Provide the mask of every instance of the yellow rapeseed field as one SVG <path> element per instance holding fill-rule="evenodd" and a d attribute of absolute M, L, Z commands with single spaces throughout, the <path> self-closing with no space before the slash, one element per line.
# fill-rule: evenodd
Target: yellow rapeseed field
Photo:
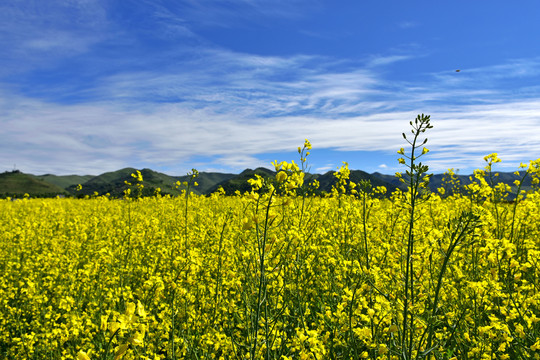
<path fill-rule="evenodd" d="M 507 188 L 493 183 L 492 165 L 500 161 L 495 153 L 486 157 L 486 169 L 476 172 L 472 184 L 449 195 L 454 177 L 449 172 L 446 190 L 430 194 L 423 190 L 429 178 L 413 153 L 419 145 L 412 140 L 412 152 L 403 159 L 411 176 L 402 176 L 410 190 L 385 196 L 385 189 L 349 182 L 346 164 L 337 173 L 338 181 L 331 194 L 324 197 L 311 195 L 316 184 L 304 183 L 304 170 L 311 145 L 306 140 L 299 163 L 273 163 L 278 173 L 274 179 L 253 178 L 251 192 L 228 197 L 219 192 L 207 197 L 185 193 L 181 197 L 137 197 L 137 185 L 123 200 L 100 196 L 84 199 L 29 199 L 0 202 L 0 359 L 379 359 L 540 359 L 540 191 L 523 192 L 516 182 L 520 194 L 514 202 L 504 201 Z M 521 173 L 538 182 L 540 161 L 532 162 Z M 420 120 L 414 140 L 428 122 Z M 140 183 L 140 174 L 134 174 L 134 183 Z"/>

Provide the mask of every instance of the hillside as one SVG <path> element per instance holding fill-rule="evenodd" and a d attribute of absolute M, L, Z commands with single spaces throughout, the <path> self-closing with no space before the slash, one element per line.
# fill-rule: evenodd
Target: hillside
<path fill-rule="evenodd" d="M 126 181 L 134 184 L 134 178 L 130 175 L 134 173 L 138 170 L 134 168 L 125 168 L 112 172 L 108 172 L 91 178 L 87 181 L 81 184 L 83 190 L 76 192 L 76 185 L 72 185 L 67 188 L 69 192 L 74 194 L 89 195 L 96 193 L 100 195 L 109 194 L 114 197 L 122 196 L 128 187 L 125 183 Z M 141 174 L 143 178 L 143 196 L 153 195 L 159 187 L 161 194 L 179 195 L 183 187 L 177 188 L 175 184 L 179 181 L 182 183 L 190 180 L 190 176 L 172 176 L 149 169 L 141 169 Z M 232 174 L 212 173 L 201 172 L 195 180 L 199 185 L 196 187 L 192 187 L 192 191 L 197 194 L 207 194 L 216 183 L 220 183 L 229 179 L 236 175 Z"/>
<path fill-rule="evenodd" d="M 59 187 L 65 189 L 73 185 L 82 184 L 86 182 L 94 177 L 94 175 L 82 175 L 84 176 L 77 175 L 64 175 L 60 176 L 51 174 L 47 174 L 43 175 L 30 175 L 38 179 L 44 181 L 48 183 Z"/>
<path fill-rule="evenodd" d="M 254 170 L 247 169 L 237 175 L 234 175 L 228 179 L 220 182 L 216 183 L 208 189 L 208 193 L 215 192 L 221 186 L 227 195 L 233 195 L 236 191 L 240 191 L 240 194 L 251 190 L 251 187 L 247 180 L 254 178 L 256 174 L 266 179 L 275 175 L 275 172 L 271 170 L 264 168 L 260 167 Z"/>
<path fill-rule="evenodd" d="M 125 168 L 116 171 L 103 173 L 103 174 L 96 176 L 81 184 L 83 188 L 79 191 L 76 190 L 77 185 L 70 185 L 67 189 L 70 193 L 78 195 L 91 195 L 95 193 L 102 195 L 109 194 L 114 197 L 119 197 L 123 196 L 125 190 L 130 187 L 124 182 L 134 183 L 134 178 L 130 175 L 134 173 L 138 170 L 134 168 Z M 152 195 L 157 188 L 160 188 L 163 194 L 177 195 L 181 192 L 173 188 L 176 178 L 148 169 L 142 169 L 141 173 L 143 177 L 143 195 Z"/>
<path fill-rule="evenodd" d="M 387 189 L 387 195 L 395 190 L 397 186 L 386 180 L 378 178 L 378 177 L 363 171 L 359 170 L 351 170 L 350 175 L 350 180 L 356 183 L 358 183 L 363 180 L 368 180 L 373 187 L 381 186 L 385 186 Z M 336 179 L 334 175 L 336 171 L 330 171 L 326 173 L 315 178 L 320 182 L 319 191 L 331 192 L 332 186 L 336 184 Z"/>
<path fill-rule="evenodd" d="M 6 196 L 21 197 L 26 193 L 33 197 L 50 197 L 67 194 L 66 190 L 60 187 L 36 178 L 31 175 L 25 174 L 18 171 L 13 171 L 11 172 L 5 172 L 0 174 L 0 196 L 4 197 Z"/>
<path fill-rule="evenodd" d="M 264 168 L 258 168 L 254 170 L 248 169 L 224 182 L 216 184 L 214 187 L 210 188 L 210 192 L 216 191 L 220 185 L 224 189 L 226 194 L 230 195 L 238 191 L 241 193 L 252 190 L 247 180 L 255 177 L 256 174 L 264 178 L 272 177 L 276 174 L 274 171 Z M 336 179 L 334 175 L 335 171 L 330 171 L 322 175 L 318 174 L 307 174 L 305 180 L 306 184 L 316 179 L 320 184 L 318 191 L 319 193 L 331 191 L 332 187 L 336 182 Z M 356 183 L 360 182 L 362 180 L 369 180 L 373 186 L 383 186 L 387 187 L 389 193 L 395 190 L 396 186 L 360 170 L 352 170 L 350 174 L 350 180 Z"/>
<path fill-rule="evenodd" d="M 195 180 L 199 185 L 194 189 L 201 194 L 209 194 L 215 191 L 219 185 L 225 183 L 230 180 L 238 176 L 239 175 L 227 173 L 205 172 L 200 172 L 198 176 Z M 183 176 L 175 177 L 178 181 L 182 182 L 190 180 L 190 176 L 185 175 Z"/>
<path fill-rule="evenodd" d="M 514 184 L 514 180 L 521 180 L 524 174 L 522 170 L 519 176 L 512 172 L 494 172 L 494 174 L 498 174 L 498 176 L 493 176 L 493 180 L 494 184 L 503 183 L 510 185 L 512 189 L 508 197 L 511 201 L 515 196 L 516 187 Z M 448 182 L 447 175 L 443 174 L 434 174 L 430 181 L 430 190 L 436 192 L 439 188 L 443 187 L 448 195 L 452 187 Z M 377 173 L 371 174 L 375 177 L 383 181 L 387 182 L 400 189 L 406 190 L 407 186 L 406 184 L 400 182 L 395 175 L 388 175 Z M 459 184 L 461 186 L 467 185 L 471 183 L 470 178 L 474 175 L 461 175 L 457 174 L 453 176 Z M 527 177 L 522 186 L 522 190 L 529 190 L 531 187 L 531 182 L 530 177 Z"/>
<path fill-rule="evenodd" d="M 22 196 L 25 192 L 32 196 L 55 196 L 59 194 L 69 194 L 75 196 L 92 195 L 96 193 L 100 195 L 109 194 L 114 197 L 121 197 L 127 188 L 126 181 L 133 183 L 132 173 L 136 173 L 137 169 L 130 167 L 111 172 L 107 172 L 97 176 L 87 175 L 82 176 L 78 175 L 59 176 L 50 174 L 42 175 L 24 174 L 18 171 L 6 172 L 0 175 L 0 196 Z M 266 168 L 261 167 L 256 169 L 247 169 L 238 174 L 207 172 L 201 172 L 195 180 L 199 185 L 191 190 L 197 194 L 209 194 L 216 191 L 220 186 L 224 189 L 226 194 L 231 195 L 238 191 L 242 193 L 252 190 L 247 180 L 254 178 L 255 174 L 267 178 L 275 176 L 275 172 Z M 144 187 L 142 195 L 146 196 L 153 195 L 158 187 L 162 194 L 179 195 L 183 187 L 177 189 L 175 185 L 178 181 L 182 183 L 190 180 L 190 175 L 172 176 L 149 169 L 141 169 Z M 370 174 L 360 170 L 351 170 L 350 178 L 353 182 L 357 183 L 363 180 L 369 180 L 372 186 L 386 186 L 388 195 L 397 188 L 405 190 L 407 186 L 402 183 L 393 175 L 387 175 L 375 172 Z M 333 170 L 323 174 L 306 174 L 306 182 L 311 182 L 314 178 L 320 182 L 319 193 L 330 192 L 336 181 Z M 432 177 L 430 184 L 430 189 L 435 192 L 440 187 L 445 187 L 447 195 L 452 188 L 444 180 L 445 174 L 437 174 Z M 498 177 L 494 178 L 495 183 L 502 182 L 510 185 L 515 193 L 514 181 L 522 177 L 510 172 L 500 172 Z M 454 175 L 462 186 L 470 183 L 469 175 Z M 530 181 L 528 178 L 523 185 L 524 190 L 530 189 Z M 76 190 L 78 184 L 82 184 L 82 190 Z M 513 199 L 516 194 L 510 194 L 508 199 Z"/>

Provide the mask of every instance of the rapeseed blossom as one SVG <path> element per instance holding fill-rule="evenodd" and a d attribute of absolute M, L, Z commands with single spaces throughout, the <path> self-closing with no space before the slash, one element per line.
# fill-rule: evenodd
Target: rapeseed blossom
<path fill-rule="evenodd" d="M 416 243 L 410 257 L 414 267 L 413 297 L 406 297 L 403 286 L 410 194 L 399 190 L 385 197 L 386 189 L 353 182 L 346 162 L 336 174 L 334 190 L 325 197 L 302 191 L 308 186 L 302 162 L 275 162 L 276 178 L 256 177 L 250 181 L 252 192 L 227 197 L 222 190 L 210 196 L 171 197 L 159 196 L 126 201 L 100 196 L 84 199 L 29 199 L 17 202 L 0 200 L 0 256 L 3 275 L 0 279 L 0 352 L 5 359 L 38 358 L 93 360 L 98 359 L 234 359 L 238 358 L 315 359 L 400 359 L 404 300 L 409 299 L 408 310 L 416 315 L 407 331 L 415 345 L 413 357 L 432 352 L 445 359 L 539 358 L 540 354 L 540 228 L 540 194 L 534 186 L 523 188 L 525 193 L 514 202 L 502 201 L 511 189 L 490 181 L 497 154 L 486 156 L 487 168 L 476 172 L 470 185 L 463 187 L 450 169 L 440 192 L 419 196 L 413 232 Z M 540 160 L 521 167 L 531 179 L 538 179 Z M 299 151 L 303 159 L 312 146 L 307 140 Z M 466 227 L 466 213 L 478 220 L 473 227 Z M 143 182 L 141 173 L 134 173 L 133 183 Z M 429 181 L 427 174 L 419 179 L 421 184 Z M 178 186 L 194 186 L 194 176 L 188 184 Z"/>

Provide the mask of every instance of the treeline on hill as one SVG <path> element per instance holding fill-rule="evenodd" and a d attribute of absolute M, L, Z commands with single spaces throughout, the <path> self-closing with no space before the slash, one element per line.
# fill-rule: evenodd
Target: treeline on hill
<path fill-rule="evenodd" d="M 17 170 L 6 172 L 0 174 L 0 198 L 22 198 L 26 196 L 37 198 L 64 197 L 75 197 L 82 198 L 86 196 L 107 195 L 113 198 L 121 198 L 130 185 L 125 184 L 133 181 L 132 175 L 138 171 L 134 168 L 126 168 L 113 172 L 107 172 L 97 176 L 87 175 L 82 176 L 78 175 L 59 176 L 50 174 L 42 175 L 25 174 Z M 222 188 L 226 195 L 249 192 L 252 188 L 248 181 L 257 175 L 266 178 L 275 177 L 275 171 L 260 167 L 256 169 L 247 169 L 238 174 L 210 172 L 200 172 L 195 179 L 197 186 L 191 186 L 189 191 L 201 195 L 208 195 Z M 143 179 L 140 197 L 155 196 L 156 194 L 176 196 L 181 194 L 183 183 L 190 181 L 191 175 L 177 176 L 171 176 L 148 169 L 143 169 L 139 171 Z M 373 187 L 384 186 L 387 190 L 387 196 L 398 188 L 406 191 L 406 184 L 402 183 L 395 175 L 387 175 L 375 172 L 371 174 L 360 170 L 351 170 L 349 180 L 355 183 L 368 180 Z M 436 192 L 440 188 L 444 188 L 443 196 L 447 196 L 456 192 L 464 191 L 463 186 L 471 183 L 470 175 L 459 175 L 452 172 L 441 174 L 432 175 L 429 186 L 431 191 Z M 329 192 L 336 183 L 335 171 L 329 171 L 324 174 L 306 174 L 305 182 L 309 183 L 316 179 L 319 183 L 319 187 L 315 192 L 318 196 Z M 512 191 L 509 195 L 508 200 L 512 200 L 515 196 L 515 190 L 514 181 L 520 179 L 522 175 L 517 175 L 511 172 L 502 172 L 492 179 L 494 184 L 503 183 L 512 186 Z M 526 179 L 521 189 L 526 189 L 530 187 L 530 180 Z"/>

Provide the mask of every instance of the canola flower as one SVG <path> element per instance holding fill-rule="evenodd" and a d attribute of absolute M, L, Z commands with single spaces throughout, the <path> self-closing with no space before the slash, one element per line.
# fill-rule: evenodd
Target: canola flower
<path fill-rule="evenodd" d="M 347 163 L 338 170 L 333 191 L 325 197 L 312 194 L 318 184 L 306 182 L 307 159 L 312 146 L 307 140 L 299 150 L 300 162 L 273 162 L 277 174 L 274 179 L 255 178 L 249 181 L 253 191 L 229 197 L 219 191 L 207 197 L 188 193 L 198 174 L 194 169 L 189 183 L 176 185 L 186 190 L 183 196 L 140 197 L 143 176 L 135 172 L 131 190 L 122 201 L 101 195 L 82 199 L 46 199 L 0 200 L 0 358 L 7 359 L 376 359 L 540 359 L 540 194 L 536 187 L 540 174 L 540 159 L 523 166 L 515 202 L 505 201 L 509 189 L 497 184 L 493 167 L 500 161 L 496 153 L 486 156 L 486 168 L 476 172 L 469 186 L 458 185 L 454 171 L 449 171 L 440 192 L 427 193 L 428 169 L 409 161 L 416 156 L 399 149 L 409 172 L 401 177 L 413 190 L 385 194 L 386 189 L 350 181 Z M 522 185 L 529 177 L 532 187 Z M 422 146 L 419 155 L 429 154 Z"/>

